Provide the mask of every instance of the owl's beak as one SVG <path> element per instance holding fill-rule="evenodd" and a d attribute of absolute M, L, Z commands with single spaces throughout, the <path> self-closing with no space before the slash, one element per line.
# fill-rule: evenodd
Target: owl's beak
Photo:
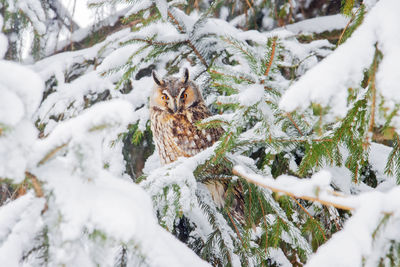
<path fill-rule="evenodd" d="M 168 106 L 170 110 L 174 113 L 176 113 L 178 111 L 178 107 L 176 101 L 174 100 L 170 101 L 169 100 Z"/>

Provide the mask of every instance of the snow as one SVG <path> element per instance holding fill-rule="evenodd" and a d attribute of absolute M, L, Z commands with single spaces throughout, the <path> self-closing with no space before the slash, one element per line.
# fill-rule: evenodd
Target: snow
<path fill-rule="evenodd" d="M 126 12 L 125 17 L 128 17 L 133 14 L 136 14 L 141 11 L 149 8 L 154 3 L 151 1 L 142 1 L 138 3 L 137 3 L 131 7 L 127 13 Z"/>
<path fill-rule="evenodd" d="M 0 225 L 0 261 L 7 266 L 18 266 L 20 260 L 33 246 L 38 233 L 46 226 L 49 230 L 48 235 L 51 251 L 56 248 L 55 252 L 50 252 L 49 264 L 73 266 L 91 264 L 90 254 L 97 252 L 82 249 L 81 243 L 87 233 L 101 232 L 111 237 L 106 246 L 113 246 L 124 243 L 145 257 L 151 266 L 189 266 L 209 266 L 206 262 L 160 227 L 154 215 L 150 198 L 140 187 L 122 178 L 123 168 L 116 163 L 108 170 L 103 168 L 105 160 L 110 162 L 110 153 L 118 153 L 118 160 L 122 161 L 121 150 L 112 152 L 108 147 L 111 140 L 117 138 L 118 133 L 125 131 L 127 126 L 135 117 L 133 106 L 124 99 L 116 99 L 99 103 L 87 109 L 74 118 L 56 124 L 47 137 L 41 140 L 37 139 L 37 131 L 31 121 L 38 108 L 43 91 L 43 80 L 31 70 L 13 63 L 1 61 L 0 67 L 4 72 L 11 71 L 9 76 L 0 76 L 0 86 L 1 100 L 6 101 L 2 107 L 1 123 L 10 127 L 0 135 L 0 176 L 10 178 L 17 184 L 25 178 L 25 170 L 29 170 L 39 177 L 45 192 L 50 196 L 47 200 L 48 210 L 42 215 L 45 199 L 34 198 L 31 192 L 0 208 L 0 220 L 7 223 Z M 110 262 L 114 256 L 103 254 L 104 262 Z M 90 75 L 84 79 L 89 79 L 95 77 Z M 115 173 L 122 176 L 116 178 Z"/>
<path fill-rule="evenodd" d="M 21 0 L 23 1 L 18 1 L 16 4 L 19 9 L 26 14 L 31 22 L 32 22 L 33 26 L 38 33 L 38 34 L 42 35 L 46 33 L 46 26 L 44 23 L 45 19 L 46 21 L 46 16 L 41 4 L 42 3 L 38 0 Z"/>
<path fill-rule="evenodd" d="M 7 73 L 7 75 L 0 75 L 0 85 L 4 88 L 11 90 L 19 97 L 25 106 L 25 113 L 28 118 L 33 115 L 37 108 L 41 100 L 41 95 L 44 89 L 44 82 L 37 74 L 30 70 L 15 63 L 0 60 L 0 71 L 3 73 Z M 10 113 L 9 116 L 13 116 Z"/>
<path fill-rule="evenodd" d="M 361 266 L 367 256 L 371 255 L 375 245 L 373 235 L 385 215 L 393 216 L 392 220 L 398 220 L 397 212 L 400 211 L 400 186 L 396 186 L 389 191 L 385 193 L 374 191 L 362 193 L 356 196 L 334 196 L 329 194 L 329 185 L 331 174 L 325 170 L 319 172 L 313 175 L 312 179 L 300 179 L 283 175 L 279 176 L 275 181 L 272 177 L 263 177 L 246 171 L 242 166 L 236 166 L 235 170 L 254 183 L 276 190 L 289 192 L 294 195 L 300 197 L 305 196 L 348 206 L 355 209 L 354 215 L 346 222 L 344 228 L 338 232 L 315 252 L 305 266 Z M 388 238 L 393 234 L 398 240 L 399 236 L 398 230 L 394 231 L 390 227 L 390 230 L 383 230 L 382 239 Z M 367 260 L 371 262 L 376 258 L 372 257 Z"/>
<path fill-rule="evenodd" d="M 301 248 L 309 259 L 307 266 L 370 266 L 376 266 L 380 255 L 388 250 L 388 240 L 400 241 L 399 223 L 400 193 L 394 177 L 385 174 L 386 162 L 392 148 L 373 142 L 369 143 L 368 161 L 379 185 L 375 189 L 363 183 L 353 184 L 350 170 L 343 166 L 322 166 L 309 178 L 298 178 L 287 174 L 273 179 L 269 162 L 260 171 L 255 165 L 261 163 L 248 156 L 260 148 L 272 156 L 284 152 L 292 172 L 298 171 L 298 164 L 289 152 L 292 148 L 268 143 L 268 139 L 291 138 L 290 133 L 284 131 L 280 111 L 275 109 L 280 94 L 285 93 L 279 105 L 285 111 L 306 110 L 313 101 L 332 108 L 325 123 L 344 116 L 348 109 L 347 88 L 359 86 L 365 70 L 371 65 L 376 43 L 383 56 L 376 77 L 378 101 L 383 100 L 384 111 L 393 111 L 400 99 L 397 62 L 399 57 L 400 37 L 392 32 L 400 32 L 399 2 L 394 0 L 366 1 L 368 12 L 364 22 L 350 38 L 336 49 L 325 39 L 303 44 L 296 39 L 296 34 L 314 34 L 343 29 L 350 19 L 337 15 L 313 18 L 266 32 L 240 30 L 232 25 L 241 25 L 247 19 L 244 13 L 226 23 L 230 11 L 225 7 L 220 14 L 222 19 L 206 18 L 197 10 L 188 15 L 177 8 L 179 1 L 154 0 L 150 1 L 136 1 L 123 11 L 117 11 L 103 21 L 107 25 L 113 25 L 118 16 L 134 14 L 155 4 L 163 19 L 135 32 L 126 27 L 90 48 L 53 55 L 31 65 L 24 66 L 0 60 L 0 138 L 0 177 L 17 185 L 26 180 L 30 188 L 32 181 L 26 175 L 26 170 L 37 177 L 46 197 L 37 199 L 31 191 L 0 206 L 0 263 L 9 266 L 42 266 L 40 251 L 32 250 L 46 241 L 48 257 L 46 264 L 53 266 L 111 266 L 123 246 L 127 251 L 129 264 L 146 264 L 150 266 L 210 266 L 184 244 L 170 234 L 182 216 L 188 219 L 193 229 L 190 238 L 206 243 L 217 229 L 220 236 L 211 240 L 210 253 L 223 263 L 227 254 L 232 266 L 242 266 L 242 255 L 240 238 L 214 202 L 206 186 L 197 180 L 193 173 L 197 167 L 214 156 L 219 143 L 190 158 L 183 158 L 161 167 L 157 150 L 146 162 L 144 172 L 146 178 L 136 185 L 126 173 L 122 141 L 130 126 L 137 123 L 139 130 L 146 131 L 149 119 L 148 101 L 154 81 L 148 75 L 136 81 L 137 71 L 126 73 L 129 68 L 156 70 L 163 74 L 170 73 L 165 64 L 172 62 L 176 68 L 188 67 L 205 93 L 207 103 L 234 104 L 238 109 L 229 109 L 204 121 L 221 120 L 225 130 L 233 134 L 236 141 L 245 144 L 227 153 L 226 158 L 236 165 L 235 171 L 244 174 L 257 184 L 270 210 L 265 219 L 272 227 L 279 216 L 286 226 L 279 237 L 294 250 Z M 310 243 L 301 231 L 301 213 L 288 214 L 276 200 L 270 189 L 297 197 L 345 206 L 353 211 L 353 215 L 337 233 L 313 254 Z M 183 60 L 190 49 L 185 45 L 190 41 L 206 59 L 213 55 L 213 65 L 234 76 L 243 75 L 253 82 L 239 84 L 231 82 L 237 94 L 218 95 L 209 88 L 209 75 L 199 63 Z M 9 6 L 17 12 L 19 8 L 28 15 L 32 27 L 41 34 L 51 31 L 46 21 L 48 17 L 39 0 L 23 0 Z M 277 37 L 277 56 L 267 78 L 259 66 L 270 51 L 264 44 L 272 37 Z M 161 54 L 154 60 L 149 60 L 152 47 L 137 39 L 169 45 L 176 42 L 186 43 L 183 47 Z M 268 248 L 267 257 L 281 266 L 292 266 L 285 253 L 280 248 Z M 73 33 L 68 41 L 80 41 L 98 27 L 92 24 Z M 250 64 L 245 55 L 226 41 L 235 39 L 255 56 L 256 64 Z M 275 70 L 276 66 L 294 69 L 293 75 L 301 78 L 289 87 L 291 81 Z M 59 42 L 49 33 L 48 51 L 66 45 L 67 41 Z M 129 93 L 114 89 L 124 76 L 132 87 Z M 228 51 L 236 65 L 221 64 L 218 54 Z M 7 38 L 0 34 L 0 57 L 7 52 Z M 183 28 L 182 33 L 168 18 L 169 11 Z M 264 15 L 264 27 L 273 27 L 274 20 Z M 306 114 L 301 123 L 315 125 L 316 121 Z M 257 225 L 254 232 L 244 233 L 254 237 L 263 230 Z M 309 142 L 309 136 L 300 136 L 300 142 Z M 398 130 L 400 119 L 396 116 L 393 121 Z M 251 239 L 251 250 L 260 249 Z M 250 266 L 259 259 L 248 258 Z M 268 87 L 275 89 L 274 95 L 267 91 Z M 44 131 L 39 139 L 37 127 Z M 380 224 L 388 216 L 385 228 Z M 380 127 L 384 120 L 377 118 Z"/>
<path fill-rule="evenodd" d="M 6 37 L 2 32 L 0 35 L 0 58 L 3 58 L 6 52 L 7 52 L 8 46 L 8 41 Z M 0 16 L 0 28 L 2 29 L 4 24 L 4 20 L 2 16 Z"/>
<path fill-rule="evenodd" d="M 44 84 L 39 76 L 29 69 L 14 63 L 0 60 L 0 71 L 8 75 L 0 75 L 0 127 L 4 129 L 4 134 L 0 136 L 0 159 L 2 163 L 0 166 L 0 177 L 6 177 L 13 180 L 17 183 L 21 182 L 25 177 L 25 169 L 29 161 L 25 156 L 30 154 L 30 151 L 37 134 L 37 130 L 30 121 L 40 102 L 42 92 L 44 88 Z"/>
<path fill-rule="evenodd" d="M 0 220 L 2 223 L 0 226 L 0 262 L 5 266 L 20 266 L 19 261 L 29 248 L 29 244 L 32 243 L 37 231 L 41 228 L 43 223 L 40 216 L 41 211 L 44 207 L 44 199 L 38 199 L 33 197 L 32 193 L 28 193 L 18 199 L 0 207 Z"/>
<path fill-rule="evenodd" d="M 1 96 L 0 101 L 0 122 L 7 125 L 14 126 L 21 120 L 25 113 L 23 104 L 19 97 L 13 92 L 4 87 L 0 87 L 0 92 Z M 11 111 L 13 112 L 8 112 Z"/>
<path fill-rule="evenodd" d="M 163 208 L 168 206 L 169 210 L 162 219 L 165 223 L 168 229 L 172 229 L 176 216 L 174 207 L 176 206 L 176 199 L 178 206 L 176 208 L 184 213 L 189 213 L 192 207 L 196 205 L 196 201 L 193 197 L 197 188 L 197 183 L 195 178 L 193 172 L 197 166 L 203 163 L 212 156 L 215 149 L 218 144 L 218 141 L 217 143 L 194 156 L 190 158 L 180 158 L 176 161 L 170 164 L 155 169 L 155 166 L 159 166 L 159 163 L 155 162 L 155 156 L 151 157 L 146 163 L 145 170 L 152 170 L 148 177 L 140 184 L 148 193 L 152 197 L 155 206 L 159 210 L 166 210 Z M 179 193 L 176 193 L 174 186 L 179 185 Z M 165 196 L 165 188 L 169 188 L 169 195 Z"/>
<path fill-rule="evenodd" d="M 364 70 L 368 68 L 372 62 L 375 49 L 375 43 L 382 44 L 382 49 L 385 55 L 378 70 L 377 77 L 377 87 L 380 92 L 389 99 L 396 101 L 400 101 L 400 94 L 394 93 L 399 91 L 396 86 L 399 82 L 399 76 L 394 74 L 394 66 L 393 60 L 398 57 L 398 49 L 393 48 L 398 46 L 399 37 L 391 33 L 398 31 L 400 23 L 397 11 L 400 7 L 400 2 L 395 0 L 382 0 L 367 14 L 364 22 L 345 43 L 338 47 L 335 51 L 316 66 L 311 69 L 289 88 L 280 101 L 280 108 L 286 111 L 290 112 L 296 109 L 304 110 L 313 102 L 332 107 L 333 116 L 343 117 L 347 111 L 347 89 L 353 87 L 358 87 L 363 78 Z M 386 73 L 384 78 L 382 73 Z"/>
<path fill-rule="evenodd" d="M 230 96 L 221 96 L 217 98 L 217 101 L 223 104 L 234 103 L 239 103 L 244 106 L 251 106 L 263 99 L 264 94 L 264 90 L 265 90 L 263 86 L 258 84 L 253 84 L 255 85 L 246 85 L 240 93 Z"/>
<path fill-rule="evenodd" d="M 59 209 L 62 219 L 60 225 L 60 236 L 62 243 L 80 239 L 84 227 L 90 232 L 97 229 L 118 240 L 125 243 L 134 242 L 136 248 L 148 258 L 152 266 L 186 266 L 190 264 L 194 266 L 209 266 L 191 251 L 160 227 L 152 211 L 152 205 L 149 196 L 137 185 L 112 177 L 104 171 L 99 173 L 95 180 L 83 182 L 81 178 L 71 175 L 69 171 L 71 167 L 67 161 L 61 159 L 54 161 L 45 167 L 39 168 L 36 173 L 46 182 L 46 190 L 51 190 L 55 198 L 54 203 Z M 66 245 L 66 254 L 62 257 L 57 259 L 60 263 L 73 264 L 74 259 L 70 257 L 75 251 L 69 251 Z M 56 177 L 53 170 L 58 170 Z"/>
<path fill-rule="evenodd" d="M 305 20 L 295 23 L 284 26 L 285 29 L 290 31 L 295 34 L 320 33 L 327 31 L 339 30 L 344 29 L 348 22 L 351 19 L 340 14 L 331 15 L 327 16 L 313 18 Z"/>
<path fill-rule="evenodd" d="M 346 223 L 343 230 L 337 233 L 326 243 L 319 248 L 315 255 L 314 254 L 305 266 L 362 266 L 365 257 L 372 254 L 373 249 L 373 234 L 382 218 L 385 212 L 399 211 L 400 205 L 399 199 L 400 187 L 396 187 L 389 192 L 385 194 L 378 192 L 365 193 L 359 197 L 359 202 L 362 203 L 351 218 Z M 390 233 L 398 236 L 398 233 Z M 339 257 L 336 255 L 342 255 Z"/>
<path fill-rule="evenodd" d="M 159 12 L 160 12 L 161 16 L 164 20 L 166 20 L 168 15 L 167 12 L 168 14 L 168 4 L 166 0 L 153 0 L 156 5 Z"/>

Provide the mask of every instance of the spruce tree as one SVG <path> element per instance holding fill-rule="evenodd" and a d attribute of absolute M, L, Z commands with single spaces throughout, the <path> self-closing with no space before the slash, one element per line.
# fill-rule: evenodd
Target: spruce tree
<path fill-rule="evenodd" d="M 1 8 L 3 20 L 0 53 L 5 59 L 22 62 L 25 66 L 8 61 L 0 62 L 3 75 L 0 81 L 0 179 L 1 183 L 0 232 L 0 261 L 10 265 L 45 266 L 185 266 L 192 265 L 233 266 L 345 266 L 399 266 L 398 183 L 400 179 L 398 120 L 399 96 L 397 92 L 400 76 L 396 73 L 399 21 L 396 12 L 400 7 L 396 0 L 367 1 L 343 1 L 341 6 L 319 0 L 309 4 L 298 1 L 212 1 L 122 0 L 114 1 L 92 0 L 87 4 L 98 14 L 113 11 L 109 17 L 96 22 L 87 29 L 81 29 L 59 1 L 19 0 L 3 0 Z M 154 148 L 149 122 L 148 100 L 152 85 L 151 71 L 155 70 L 162 75 L 178 75 L 184 67 L 189 68 L 193 79 L 200 87 L 213 116 L 196 124 L 198 128 L 223 127 L 224 133 L 218 142 L 199 154 L 161 167 Z M 224 208 L 217 208 L 204 184 L 207 180 L 223 180 L 229 183 Z M 241 188 L 245 205 L 243 222 L 236 220 L 230 212 L 235 188 Z M 59 35 L 67 36 L 63 41 L 56 41 Z"/>

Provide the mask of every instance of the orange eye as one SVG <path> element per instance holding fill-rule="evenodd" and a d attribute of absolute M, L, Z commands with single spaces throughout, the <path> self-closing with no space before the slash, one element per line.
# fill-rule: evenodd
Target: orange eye
<path fill-rule="evenodd" d="M 163 100 L 169 100 L 169 97 L 167 95 L 163 94 L 162 97 Z"/>
<path fill-rule="evenodd" d="M 186 99 L 187 98 L 187 94 L 185 93 L 184 92 L 181 96 L 181 99 Z"/>

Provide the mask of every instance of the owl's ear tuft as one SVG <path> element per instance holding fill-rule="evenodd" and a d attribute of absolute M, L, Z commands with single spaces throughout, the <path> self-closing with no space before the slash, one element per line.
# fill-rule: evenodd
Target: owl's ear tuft
<path fill-rule="evenodd" d="M 189 78 L 189 71 L 186 67 L 184 70 L 184 76 L 182 78 L 182 82 L 186 84 L 188 82 Z"/>
<path fill-rule="evenodd" d="M 157 85 L 162 86 L 163 86 L 164 82 L 157 77 L 157 74 L 153 69 L 152 74 L 153 79 Z"/>

